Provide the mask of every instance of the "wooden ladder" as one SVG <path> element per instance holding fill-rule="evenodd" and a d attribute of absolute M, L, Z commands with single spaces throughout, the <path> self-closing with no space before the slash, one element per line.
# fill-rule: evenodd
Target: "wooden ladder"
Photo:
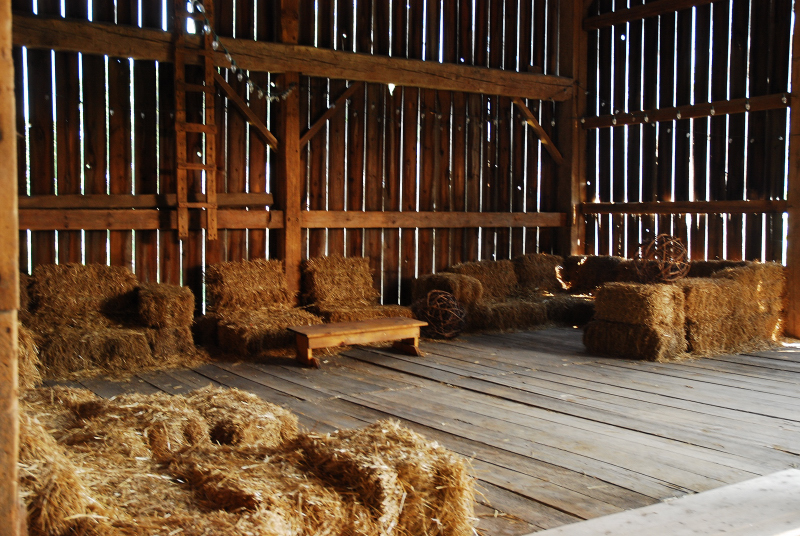
<path fill-rule="evenodd" d="M 215 113 L 215 74 L 216 70 L 213 60 L 214 51 L 212 44 L 214 40 L 211 32 L 202 32 L 207 19 L 209 25 L 213 25 L 213 0 L 203 0 L 203 12 L 188 12 L 186 0 L 174 0 L 176 32 L 174 66 L 175 100 L 176 162 L 177 211 L 179 238 L 188 238 L 189 228 L 189 209 L 205 210 L 207 236 L 208 240 L 218 240 L 217 209 L 216 134 Z M 203 84 L 186 83 L 186 36 L 188 32 L 188 22 L 191 18 L 195 22 L 196 33 L 203 33 L 202 48 L 190 50 L 194 54 L 198 54 L 203 58 L 204 72 Z M 186 92 L 205 93 L 202 123 L 186 122 Z M 189 202 L 188 197 L 187 175 L 188 171 L 200 171 L 205 173 L 205 200 Z M 189 162 L 187 156 L 187 133 L 198 133 L 203 135 L 205 162 Z"/>

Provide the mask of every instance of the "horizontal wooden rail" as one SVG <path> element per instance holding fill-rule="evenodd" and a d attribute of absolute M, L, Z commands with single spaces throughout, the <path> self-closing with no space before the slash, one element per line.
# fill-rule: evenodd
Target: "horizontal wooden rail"
<path fill-rule="evenodd" d="M 566 215 L 562 213 L 419 212 L 303 211 L 301 215 L 301 228 L 443 228 L 514 227 L 560 227 L 566 225 Z M 19 208 L 19 229 L 42 230 L 168 230 L 177 229 L 176 211 L 167 209 L 61 209 Z M 220 209 L 218 213 L 218 229 L 279 229 L 283 227 L 283 213 L 279 211 L 255 211 Z M 205 212 L 198 212 L 190 222 L 190 229 L 199 229 L 205 227 Z"/>
<path fill-rule="evenodd" d="M 467 228 L 490 227 L 561 227 L 566 225 L 566 215 L 562 213 L 506 213 L 484 212 L 431 212 L 333 211 L 306 211 L 301 214 L 301 226 L 305 228 Z"/>
<path fill-rule="evenodd" d="M 662 0 L 626 9 L 622 9 L 609 13 L 589 17 L 584 20 L 583 26 L 584 30 L 596 30 L 616 25 L 660 15 L 668 14 L 698 6 L 709 4 L 717 0 Z"/>
<path fill-rule="evenodd" d="M 751 201 L 708 201 L 656 202 L 606 203 L 582 203 L 578 208 L 579 212 L 585 214 L 653 214 L 657 215 L 672 214 L 743 214 L 782 213 L 788 209 L 787 201 L 775 200 L 753 200 Z"/>
<path fill-rule="evenodd" d="M 572 95 L 573 81 L 569 78 L 472 66 L 345 52 L 313 47 L 228 38 L 219 40 L 235 59 L 241 69 L 275 73 L 296 72 L 309 76 L 462 92 L 546 100 L 564 101 Z M 64 51 L 166 62 L 173 62 L 173 35 L 167 32 L 130 26 L 47 18 L 24 15 L 13 15 L 13 45 Z M 201 63 L 201 56 L 190 51 L 186 54 L 186 63 Z M 224 52 L 219 51 L 215 57 L 217 65 L 228 65 Z M 187 46 L 199 48 L 200 38 L 187 38 Z"/>
<path fill-rule="evenodd" d="M 791 95 L 787 93 L 770 95 L 700 104 L 633 112 L 633 113 L 587 117 L 580 120 L 585 129 L 595 129 L 620 126 L 652 123 L 685 119 L 699 118 L 740 113 L 774 110 L 789 108 L 791 101 Z"/>
<path fill-rule="evenodd" d="M 177 203 L 177 194 L 102 195 L 104 194 L 76 195 L 49 195 L 19 196 L 18 205 L 20 209 L 150 209 L 174 207 Z M 268 193 L 217 193 L 217 206 L 230 208 L 237 207 L 265 207 L 273 204 L 273 195 Z M 200 197 L 189 195 L 189 202 L 203 201 Z"/>
<path fill-rule="evenodd" d="M 173 210 L 144 209 L 140 210 L 120 209 L 103 210 L 99 209 L 72 209 L 64 210 L 42 209 L 19 209 L 19 228 L 35 230 L 177 230 L 177 212 Z M 281 211 L 254 211 L 221 209 L 217 211 L 218 229 L 279 229 L 283 227 L 283 216 Z M 206 212 L 191 212 L 189 225 L 189 229 L 201 229 L 206 227 Z"/>

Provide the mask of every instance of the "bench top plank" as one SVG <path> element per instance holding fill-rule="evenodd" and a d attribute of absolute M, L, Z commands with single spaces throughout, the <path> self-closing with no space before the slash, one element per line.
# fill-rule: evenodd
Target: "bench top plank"
<path fill-rule="evenodd" d="M 423 327 L 427 325 L 426 322 L 410 318 L 402 317 L 386 317 L 354 322 L 346 322 L 312 325 L 294 326 L 287 328 L 288 330 L 305 335 L 311 338 L 330 336 L 351 334 L 402 328 Z"/>

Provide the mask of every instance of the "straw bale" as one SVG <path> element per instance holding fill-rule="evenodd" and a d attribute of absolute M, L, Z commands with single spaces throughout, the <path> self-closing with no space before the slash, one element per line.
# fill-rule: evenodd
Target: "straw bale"
<path fill-rule="evenodd" d="M 216 312 L 256 309 L 264 307 L 287 308 L 292 306 L 294 297 L 287 287 L 282 261 L 259 259 L 250 261 L 230 262 L 215 264 L 208 267 L 205 274 L 207 299 L 210 310 Z"/>
<path fill-rule="evenodd" d="M 227 351 L 238 354 L 258 354 L 263 351 L 278 347 L 284 347 L 293 344 L 295 338 L 293 333 L 286 329 L 291 326 L 302 325 L 310 325 L 322 323 L 320 318 L 302 309 L 263 309 L 251 311 L 243 311 L 220 317 L 217 328 L 218 344 Z"/>
<path fill-rule="evenodd" d="M 651 361 L 665 361 L 682 357 L 688 349 L 683 329 L 677 330 L 672 330 L 662 325 L 636 325 L 600 320 L 594 320 L 585 326 L 583 340 L 584 344 L 590 352 L 622 358 Z"/>
<path fill-rule="evenodd" d="M 158 329 L 150 328 L 143 329 L 143 331 L 154 357 L 160 358 L 158 361 L 162 364 L 178 365 L 187 362 L 191 362 L 197 353 L 197 349 L 194 344 L 192 331 L 189 327 L 183 326 Z"/>
<path fill-rule="evenodd" d="M 138 312 L 142 322 L 148 327 L 163 328 L 184 328 L 190 326 L 193 322 L 195 302 L 194 296 L 189 288 L 176 285 L 147 283 L 138 286 Z"/>
<path fill-rule="evenodd" d="M 594 292 L 596 288 L 605 283 L 617 281 L 620 266 L 624 259 L 616 256 L 596 256 L 576 255 L 565 258 L 561 276 L 567 285 L 570 291 L 579 293 Z M 625 264 L 622 269 L 629 269 Z"/>
<path fill-rule="evenodd" d="M 191 329 L 194 339 L 199 345 L 207 347 L 210 346 L 218 346 L 217 327 L 219 322 L 226 315 L 218 315 L 214 313 L 208 313 L 204 315 L 196 317 L 192 325 Z"/>
<path fill-rule="evenodd" d="M 153 356 L 145 334 L 141 331 L 121 328 L 103 328 L 91 331 L 85 329 L 65 327 L 54 331 L 49 335 L 46 343 L 40 347 L 40 356 L 43 366 L 43 374 L 48 378 L 58 378 L 70 373 L 96 368 L 106 371 L 129 371 L 155 365 L 159 363 Z"/>
<path fill-rule="evenodd" d="M 426 300 L 428 293 L 432 290 L 439 290 L 447 292 L 453 295 L 458 303 L 467 309 L 469 309 L 482 300 L 483 292 L 483 288 L 479 280 L 473 277 L 468 275 L 445 272 L 441 272 L 434 274 L 426 274 L 413 281 L 413 301 Z"/>
<path fill-rule="evenodd" d="M 734 307 L 750 310 L 757 308 L 760 313 L 780 313 L 782 306 L 785 291 L 786 279 L 785 270 L 783 266 L 777 263 L 749 263 L 746 267 L 728 268 L 716 272 L 710 277 L 714 279 L 729 280 L 734 282 L 737 289 Z"/>
<path fill-rule="evenodd" d="M 591 321 L 594 315 L 595 305 L 595 299 L 585 296 L 577 296 L 566 294 L 557 294 L 545 299 L 544 303 L 546 307 L 548 320 L 555 323 L 573 326 L 582 326 Z"/>
<path fill-rule="evenodd" d="M 463 263 L 447 268 L 449 272 L 472 276 L 479 280 L 483 288 L 483 301 L 500 301 L 515 296 L 518 291 L 518 283 L 513 261 L 507 260 L 496 261 L 485 260 L 474 262 Z"/>
<path fill-rule="evenodd" d="M 187 396 L 187 404 L 201 414 L 208 424 L 211 440 L 224 445 L 271 448 L 280 446 L 297 436 L 297 417 L 289 411 L 263 400 L 254 394 L 236 389 L 221 389 L 210 386 L 193 392 Z"/>
<path fill-rule="evenodd" d="M 738 291 L 737 286 L 729 280 L 706 278 L 685 278 L 676 283 L 678 287 L 682 289 L 685 297 L 685 303 L 684 310 L 687 323 L 704 324 L 717 322 L 721 317 L 732 314 L 735 295 Z"/>
<path fill-rule="evenodd" d="M 330 305 L 331 306 L 314 307 L 313 310 L 317 314 L 327 323 L 334 322 L 350 322 L 359 321 L 377 318 L 398 317 L 414 318 L 413 312 L 409 307 L 398 305 L 381 305 L 353 307 L 349 307 Z"/>
<path fill-rule="evenodd" d="M 716 260 L 709 260 L 705 261 L 691 261 L 689 272 L 686 278 L 707 278 L 712 276 L 716 272 L 729 268 L 743 267 L 747 265 L 748 261 Z"/>
<path fill-rule="evenodd" d="M 19 387 L 23 390 L 32 388 L 41 383 L 42 379 L 40 368 L 41 364 L 39 357 L 39 352 L 32 333 L 29 329 L 20 324 L 18 327 L 18 367 Z"/>
<path fill-rule="evenodd" d="M 221 510 L 239 513 L 271 511 L 279 514 L 292 530 L 289 534 L 376 534 L 365 507 L 357 502 L 349 490 L 342 494 L 316 477 L 297 466 L 297 455 L 293 452 L 251 451 L 234 449 L 229 446 L 209 449 L 193 449 L 175 457 L 168 469 L 175 477 L 188 481 L 196 502 L 209 510 Z"/>
<path fill-rule="evenodd" d="M 324 257 L 316 257 L 304 261 L 302 268 L 303 286 L 305 290 L 304 299 L 306 303 L 333 308 L 340 305 L 355 306 L 376 304 L 379 293 L 373 286 L 373 280 L 368 258 L 359 257 L 344 257 L 335 255 Z"/>
<path fill-rule="evenodd" d="M 478 304 L 469 314 L 467 320 L 467 330 L 472 331 L 492 330 L 506 331 L 532 328 L 546 324 L 548 320 L 547 307 L 544 302 L 536 302 L 525 300 L 509 300 L 502 302 Z"/>
<path fill-rule="evenodd" d="M 127 268 L 123 267 L 94 264 L 84 265 L 69 263 L 57 265 L 51 264 L 37 266 L 33 273 L 33 282 L 30 289 L 31 297 L 35 304 L 35 315 L 53 324 L 59 324 L 77 317 L 84 317 L 91 313 L 118 313 L 132 310 L 135 298 L 136 278 Z"/>
<path fill-rule="evenodd" d="M 405 494 L 395 530 L 397 534 L 405 535 L 438 534 L 442 536 L 472 536 L 475 519 L 473 510 L 474 498 L 474 484 L 465 459 L 393 421 L 383 420 L 361 429 L 343 430 L 324 436 L 316 436 L 316 442 L 303 441 L 303 455 L 312 469 L 325 460 L 330 460 L 325 466 L 333 471 L 333 476 L 345 472 L 360 496 L 370 497 L 367 502 L 380 507 L 373 509 L 379 520 L 387 520 L 393 517 L 395 493 L 391 485 L 393 476 L 385 467 L 396 472 L 398 481 Z M 339 464 L 335 456 L 346 453 Z M 321 478 L 332 478 L 323 474 L 323 470 L 318 468 Z"/>
<path fill-rule="evenodd" d="M 685 321 L 684 310 L 684 294 L 680 287 L 667 284 L 607 283 L 598 290 L 595 303 L 595 319 L 605 321 L 635 325 L 660 326 L 673 330 L 682 330 Z"/>
<path fill-rule="evenodd" d="M 563 288 L 557 276 L 557 270 L 563 263 L 563 257 L 542 253 L 534 253 L 519 256 L 513 259 L 515 270 L 519 285 L 525 294 L 534 295 L 544 292 L 554 292 Z"/>
<path fill-rule="evenodd" d="M 73 411 L 82 421 L 84 425 L 71 435 L 62 439 L 64 443 L 89 449 L 105 448 L 119 452 L 129 457 L 151 456 L 157 461 L 168 462 L 174 454 L 187 447 L 211 445 L 208 427 L 202 416 L 188 404 L 184 398 L 171 396 L 164 392 L 150 395 L 129 394 L 116 397 L 112 400 L 92 400 L 79 404 Z M 140 445 L 147 446 L 144 453 Z"/>

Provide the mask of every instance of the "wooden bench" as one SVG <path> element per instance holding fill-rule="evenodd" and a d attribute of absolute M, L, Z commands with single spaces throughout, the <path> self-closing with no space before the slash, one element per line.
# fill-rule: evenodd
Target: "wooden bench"
<path fill-rule="evenodd" d="M 409 318 L 397 317 L 391 317 L 352 322 L 333 323 L 305 326 L 294 326 L 287 329 L 296 333 L 297 360 L 302 364 L 319 368 L 320 364 L 318 360 L 311 355 L 313 349 L 348 345 L 390 341 L 394 341 L 394 347 L 412 355 L 421 356 L 419 348 L 420 327 L 427 326 L 426 322 Z"/>

